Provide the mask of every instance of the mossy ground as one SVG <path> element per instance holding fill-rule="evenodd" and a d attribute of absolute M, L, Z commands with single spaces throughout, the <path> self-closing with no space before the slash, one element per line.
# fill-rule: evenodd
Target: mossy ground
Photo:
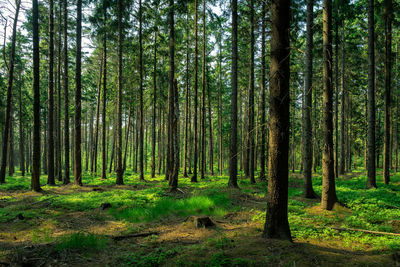
<path fill-rule="evenodd" d="M 139 180 L 137 174 L 127 171 L 124 177 L 125 185 L 115 186 L 115 176 L 111 175 L 106 180 L 87 174 L 83 176 L 84 187 L 69 185 L 43 186 L 44 192 L 36 193 L 29 190 L 30 178 L 21 176 L 7 177 L 7 183 L 0 186 L 0 262 L 14 264 L 86 266 L 178 266 L 358 266 L 396 266 L 400 257 L 400 236 L 377 235 L 350 231 L 338 232 L 330 227 L 354 228 L 395 233 L 400 233 L 400 175 L 394 174 L 390 185 L 384 185 L 378 175 L 378 189 L 365 190 L 366 178 L 364 172 L 354 172 L 336 180 L 338 198 L 345 206 L 335 206 L 334 211 L 324 211 L 320 209 L 318 200 L 311 200 L 302 198 L 302 179 L 300 174 L 291 174 L 289 186 L 289 219 L 294 243 L 263 239 L 261 235 L 265 217 L 266 183 L 259 182 L 252 186 L 248 180 L 239 178 L 240 190 L 227 189 L 227 176 L 211 176 L 194 184 L 187 178 L 179 177 L 180 193 L 170 194 L 163 175 L 152 179 L 147 174 L 145 182 Z M 198 230 L 185 219 L 192 215 L 208 215 L 216 223 L 216 227 Z M 157 231 L 157 234 L 145 237 L 131 238 L 115 241 L 110 237 L 122 235 Z M 314 176 L 313 181 L 315 191 L 320 195 L 322 179 L 319 174 Z M 110 209 L 102 210 L 99 205 L 106 202 L 112 204 Z M 42 184 L 46 183 L 46 177 L 42 175 Z"/>

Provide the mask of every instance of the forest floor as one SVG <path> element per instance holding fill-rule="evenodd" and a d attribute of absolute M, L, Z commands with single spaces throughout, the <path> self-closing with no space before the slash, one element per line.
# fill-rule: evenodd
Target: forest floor
<path fill-rule="evenodd" d="M 378 189 L 365 190 L 366 178 L 363 172 L 355 172 L 336 180 L 338 198 L 345 206 L 335 206 L 333 211 L 320 210 L 319 200 L 310 200 L 302 197 L 302 177 L 298 174 L 291 174 L 289 186 L 289 221 L 294 243 L 260 238 L 265 218 L 266 198 L 266 183 L 250 184 L 248 180 L 239 178 L 240 190 L 227 189 L 227 176 L 212 176 L 193 184 L 189 178 L 180 177 L 179 184 L 181 191 L 177 194 L 168 194 L 168 186 L 161 176 L 151 179 L 148 175 L 145 182 L 139 181 L 137 174 L 127 171 L 124 177 L 125 185 L 115 186 L 115 175 L 105 180 L 85 174 L 83 178 L 84 187 L 71 185 L 43 186 L 43 193 L 30 192 L 30 178 L 16 175 L 7 178 L 7 183 L 0 186 L 0 266 L 199 266 L 400 266 L 400 236 L 395 236 L 354 231 L 339 231 L 332 228 L 352 228 L 400 234 L 400 175 L 392 174 L 391 185 L 384 185 L 378 175 Z M 191 216 L 209 216 L 216 226 L 207 228 L 198 228 L 193 224 Z M 322 179 L 320 175 L 315 175 L 313 182 L 315 190 L 320 195 Z M 109 203 L 111 207 L 103 209 L 102 203 Z M 46 183 L 46 177 L 42 176 L 42 184 Z M 141 233 L 148 236 L 134 236 Z"/>

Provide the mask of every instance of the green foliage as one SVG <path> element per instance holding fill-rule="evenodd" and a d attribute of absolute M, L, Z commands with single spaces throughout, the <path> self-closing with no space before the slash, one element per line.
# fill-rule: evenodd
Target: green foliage
<path fill-rule="evenodd" d="M 55 246 L 56 250 L 60 251 L 65 250 L 99 250 L 103 249 L 107 246 L 108 240 L 106 237 L 99 235 L 88 233 L 77 232 L 73 234 L 64 236 L 60 238 L 57 242 Z"/>
<path fill-rule="evenodd" d="M 144 253 L 146 252 L 135 254 L 131 254 L 121 259 L 122 263 L 131 266 L 145 267 L 150 266 L 159 266 L 165 263 L 166 263 L 167 259 L 172 257 L 177 254 L 177 250 L 175 249 L 167 250 L 161 247 L 162 248 L 158 248 L 153 251 L 149 253 Z"/>

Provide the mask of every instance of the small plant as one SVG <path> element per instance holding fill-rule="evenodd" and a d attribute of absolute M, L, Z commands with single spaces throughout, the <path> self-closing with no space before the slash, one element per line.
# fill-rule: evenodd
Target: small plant
<path fill-rule="evenodd" d="M 56 244 L 56 248 L 58 251 L 65 250 L 77 250 L 81 249 L 92 250 L 99 250 L 104 248 L 107 246 L 108 240 L 103 236 L 89 233 L 89 234 L 79 232 L 73 234 L 61 237 Z"/>

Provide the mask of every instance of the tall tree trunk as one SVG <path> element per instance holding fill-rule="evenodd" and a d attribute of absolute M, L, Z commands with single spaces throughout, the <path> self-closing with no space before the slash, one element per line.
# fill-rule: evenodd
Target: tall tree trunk
<path fill-rule="evenodd" d="M 312 157 L 313 159 L 312 150 L 312 127 L 311 123 L 312 103 L 312 78 L 313 74 L 312 70 L 313 66 L 313 58 L 312 54 L 313 44 L 313 10 L 314 0 L 307 0 L 307 21 L 306 54 L 305 64 L 306 62 L 305 72 L 304 103 L 304 119 L 303 123 L 304 141 L 304 150 L 303 155 L 304 169 L 303 174 L 304 180 L 303 193 L 304 197 L 309 198 L 315 198 L 316 195 L 313 189 L 312 182 Z"/>
<path fill-rule="evenodd" d="M 191 182 L 197 182 L 197 174 L 198 152 L 198 99 L 198 22 L 198 9 L 197 0 L 195 0 L 195 45 L 194 74 L 195 78 L 194 87 L 194 145 L 194 150 L 193 171 L 193 175 L 191 178 Z"/>
<path fill-rule="evenodd" d="M 334 168 L 333 149 L 333 133 L 332 104 L 333 97 L 332 74 L 332 4 L 331 0 L 323 0 L 323 59 L 324 63 L 323 68 L 323 117 L 323 150 L 322 171 L 323 179 L 321 203 L 322 209 L 331 210 L 337 201 L 335 186 Z"/>
<path fill-rule="evenodd" d="M 24 127 L 22 111 L 22 88 L 20 85 L 19 90 L 19 142 L 20 158 L 19 163 L 21 174 L 24 178 L 25 174 L 25 158 L 24 143 L 25 137 L 23 127 Z"/>
<path fill-rule="evenodd" d="M 269 131 L 269 173 L 267 203 L 266 221 L 263 234 L 264 237 L 291 240 L 291 235 L 288 220 L 288 163 L 289 141 L 289 128 L 290 120 L 289 113 L 290 103 L 289 92 L 290 70 L 289 28 L 290 22 L 290 0 L 278 0 L 271 3 L 271 52 L 270 75 L 270 119 L 271 123 Z"/>
<path fill-rule="evenodd" d="M 392 5 L 392 0 L 384 0 L 385 8 L 384 14 L 385 18 L 385 114 L 384 127 L 385 129 L 384 142 L 383 175 L 383 179 L 385 184 L 389 184 L 390 180 L 390 145 L 390 127 L 391 123 L 390 120 L 391 116 L 390 112 L 391 106 L 390 100 L 391 96 L 391 64 L 392 48 L 391 50 L 392 42 Z"/>
<path fill-rule="evenodd" d="M 203 36 L 202 59 L 202 95 L 201 118 L 201 172 L 200 178 L 203 179 L 205 178 L 206 160 L 206 110 L 205 106 L 206 96 L 206 44 L 206 33 L 205 29 L 206 19 L 205 15 L 206 11 L 206 0 L 203 0 L 203 15 L 202 13 L 203 21 Z"/>
<path fill-rule="evenodd" d="M 12 118 L 11 119 L 12 96 L 12 90 L 14 78 L 14 67 L 16 39 L 18 17 L 20 8 L 21 0 L 16 0 L 16 10 L 14 18 L 12 37 L 11 48 L 11 53 L 10 58 L 8 78 L 7 91 L 6 117 L 4 129 L 3 140 L 2 139 L 3 144 L 2 149 L 2 160 L 0 170 L 0 184 L 5 182 L 5 176 L 7 160 L 7 156 L 8 140 L 10 132 L 11 127 L 10 126 Z M 33 21 L 34 27 L 36 26 L 37 21 Z M 34 5 L 38 3 L 33 0 Z M 34 10 L 35 11 L 37 16 L 38 10 Z M 39 64 L 35 67 L 39 68 Z M 40 150 L 39 152 L 39 159 L 40 157 Z M 40 161 L 39 163 L 39 169 L 40 167 Z M 33 17 L 35 18 L 35 13 Z M 38 36 L 33 36 L 38 38 Z M 39 187 L 40 190 L 40 184 Z"/>
<path fill-rule="evenodd" d="M 49 0 L 49 81 L 48 86 L 49 84 L 48 91 L 48 157 L 47 161 L 48 167 L 47 169 L 48 173 L 48 178 L 47 183 L 50 185 L 55 185 L 54 164 L 54 5 L 53 0 Z"/>
<path fill-rule="evenodd" d="M 211 103 L 211 91 L 209 83 L 209 79 L 207 79 L 208 95 L 208 110 L 209 128 L 209 166 L 211 175 L 214 175 L 213 162 L 213 141 L 212 122 Z"/>
<path fill-rule="evenodd" d="M 175 71 L 174 67 L 175 51 L 175 45 L 174 20 L 174 0 L 169 0 L 169 27 L 170 31 L 169 40 L 169 54 L 170 58 L 169 83 L 169 123 L 168 121 L 169 129 L 169 141 L 168 139 L 169 148 L 167 170 L 169 181 L 169 185 L 172 191 L 176 191 L 178 184 L 179 160 L 178 133 L 178 95 L 177 82 L 174 77 Z"/>
<path fill-rule="evenodd" d="M 67 184 L 70 183 L 70 175 L 69 150 L 70 146 L 69 139 L 70 139 L 69 134 L 69 100 L 68 77 L 68 44 L 67 40 L 68 36 L 68 1 L 64 1 L 64 52 L 63 50 L 64 58 L 64 74 L 63 78 L 64 96 L 64 140 L 65 158 L 64 162 L 65 168 L 63 179 L 63 184 Z"/>
<path fill-rule="evenodd" d="M 345 173 L 346 169 L 346 136 L 347 136 L 345 124 L 346 122 L 346 97 L 345 84 L 344 86 L 345 80 L 344 82 L 345 77 L 344 50 L 345 45 L 344 42 L 344 22 L 342 18 L 342 38 L 341 43 L 342 41 L 341 58 L 341 93 L 342 91 L 341 100 L 341 130 L 340 151 L 340 158 L 339 171 L 339 175 L 343 175 Z"/>
<path fill-rule="evenodd" d="M 238 69 L 237 65 L 238 57 L 238 21 L 237 0 L 232 0 L 231 4 L 232 10 L 232 63 L 231 82 L 232 86 L 231 99 L 231 116 L 230 131 L 229 160 L 229 177 L 228 186 L 231 187 L 238 188 L 237 179 L 237 162 L 238 158 L 237 141 L 237 134 L 238 126 L 237 128 L 238 112 L 238 103 L 237 99 L 238 95 Z"/>
<path fill-rule="evenodd" d="M 122 0 L 118 0 L 118 81 L 117 104 L 117 122 L 116 120 L 117 128 L 116 126 L 117 131 L 116 152 L 116 171 L 117 175 L 116 182 L 117 185 L 123 185 L 123 177 L 122 154 L 122 81 L 123 83 L 122 75 L 123 71 L 122 50 L 123 37 L 122 26 L 122 19 L 123 5 Z"/>
<path fill-rule="evenodd" d="M 220 23 L 219 44 L 219 63 L 218 61 L 219 66 L 218 81 L 219 85 L 218 96 L 218 132 L 219 136 L 218 141 L 218 154 L 219 156 L 218 161 L 219 175 L 222 176 L 223 168 L 223 145 L 222 124 L 222 109 L 223 111 L 222 102 L 222 89 L 223 91 L 222 84 L 222 32 L 222 26 Z"/>
<path fill-rule="evenodd" d="M 143 158 L 144 140 L 144 127 L 143 94 L 143 57 L 142 34 L 142 2 L 143 1 L 139 0 L 139 80 L 140 86 L 139 90 L 140 112 L 140 121 L 139 144 L 139 170 L 140 180 L 144 180 Z"/>
<path fill-rule="evenodd" d="M 82 0 L 77 0 L 77 16 L 76 39 L 76 65 L 75 80 L 76 84 L 75 97 L 75 128 L 74 132 L 75 136 L 74 141 L 75 142 L 74 151 L 75 158 L 74 159 L 74 184 L 82 186 L 82 170 L 81 147 L 81 42 L 82 32 L 81 34 L 82 26 Z"/>
<path fill-rule="evenodd" d="M 123 167 L 124 172 L 126 169 L 126 162 L 127 158 L 128 144 L 130 131 L 131 125 L 132 110 L 132 106 L 130 106 L 129 109 L 128 116 L 128 120 L 125 133 L 125 148 L 124 152 Z"/>
<path fill-rule="evenodd" d="M 103 77 L 103 88 L 102 109 L 102 173 L 101 177 L 102 179 L 106 179 L 107 160 L 108 156 L 108 149 L 106 149 L 106 139 L 107 133 L 106 128 L 107 130 L 106 117 L 106 112 L 107 90 L 107 34 L 108 33 L 104 32 L 103 41 L 103 59 L 104 63 L 103 72 L 104 70 Z M 104 13 L 104 26 L 107 18 L 106 13 L 106 8 L 104 5 L 103 9 Z"/>
<path fill-rule="evenodd" d="M 248 151 L 249 171 L 250 183 L 253 184 L 255 183 L 254 172 L 255 162 L 254 151 L 255 147 L 254 134 L 254 79 L 254 62 L 255 44 L 254 27 L 255 29 L 254 10 L 254 0 L 250 0 L 250 22 L 251 26 L 250 33 L 251 38 L 250 49 L 250 71 L 249 94 L 249 107 L 248 105 L 249 110 L 248 115 L 249 113 L 248 121 L 249 125 L 248 126 Z"/>
<path fill-rule="evenodd" d="M 55 171 L 55 175 L 58 181 L 62 181 L 62 159 L 61 154 L 62 150 L 61 143 L 61 63 L 62 59 L 61 56 L 62 44 L 61 40 L 62 34 L 62 0 L 59 1 L 58 30 L 58 53 L 57 76 L 58 76 L 57 83 L 57 96 L 56 129 L 57 134 L 56 135 L 55 161 L 55 165 L 56 169 Z"/>
<path fill-rule="evenodd" d="M 97 150 L 98 146 L 99 126 L 100 107 L 101 95 L 101 84 L 103 69 L 103 62 L 104 60 L 102 56 L 100 63 L 100 69 L 98 87 L 97 97 L 96 106 L 96 117 L 95 126 L 94 143 L 92 153 L 91 169 L 91 173 L 93 173 L 97 174 Z"/>
<path fill-rule="evenodd" d="M 374 0 L 369 0 L 368 11 L 368 106 L 367 110 L 368 114 L 368 136 L 367 140 L 368 144 L 367 159 L 367 188 L 377 187 L 376 182 L 375 150 L 375 112 L 375 48 L 374 50 L 375 42 L 375 35 L 374 30 L 375 26 L 374 17 Z"/>
<path fill-rule="evenodd" d="M 13 176 L 14 172 L 14 135 L 13 114 L 13 107 L 11 107 L 11 113 L 10 128 L 9 135 L 10 133 L 9 140 L 9 155 L 8 164 L 9 162 L 8 172 L 9 176 Z"/>
<path fill-rule="evenodd" d="M 183 171 L 183 175 L 184 177 L 188 177 L 187 171 L 188 153 L 188 146 L 189 116 L 188 117 L 189 109 L 189 63 L 190 65 L 189 58 L 189 7 L 187 8 L 186 23 L 186 78 L 186 82 L 185 103 L 185 122 L 184 143 L 184 148 Z"/>
<path fill-rule="evenodd" d="M 340 8 L 339 0 L 335 0 L 335 10 L 336 14 L 335 19 L 335 117 L 334 115 L 335 121 L 335 140 L 334 147 L 335 145 L 334 158 L 334 167 L 335 179 L 339 176 L 338 172 L 339 170 L 338 157 L 339 127 L 338 121 L 339 89 L 339 6 Z"/>
<path fill-rule="evenodd" d="M 262 181 L 266 181 L 265 167 L 266 163 L 265 151 L 266 139 L 266 107 L 265 102 L 266 104 L 266 78 L 265 80 L 266 72 L 266 64 L 265 60 L 266 54 L 266 48 L 265 44 L 266 40 L 266 11 L 267 7 L 266 2 L 262 1 L 262 13 L 261 17 L 262 21 L 261 50 L 261 133 L 260 156 L 260 168 L 259 179 Z"/>
<path fill-rule="evenodd" d="M 39 16 L 38 2 L 37 0 L 33 0 L 32 8 L 33 34 L 33 99 L 33 154 L 31 189 L 37 192 L 41 191 L 40 182 L 40 95 L 39 56 L 39 35 L 38 14 Z M 8 145 L 4 138 L 3 141 L 6 145 Z M 15 18 L 14 22 L 16 25 L 17 21 Z M 10 90 L 10 98 L 11 96 L 11 88 Z M 13 77 L 11 74 L 9 77 Z M 3 158 L 5 155 L 3 152 Z M 5 137 L 9 135 L 7 134 Z M 10 107 L 11 109 L 11 102 Z"/>
<path fill-rule="evenodd" d="M 151 174 L 151 178 L 155 177 L 156 160 L 155 156 L 156 152 L 156 120 L 157 94 L 157 42 L 157 31 L 155 31 L 154 36 L 154 45 L 153 74 L 153 108 L 152 129 L 152 155 Z"/>

